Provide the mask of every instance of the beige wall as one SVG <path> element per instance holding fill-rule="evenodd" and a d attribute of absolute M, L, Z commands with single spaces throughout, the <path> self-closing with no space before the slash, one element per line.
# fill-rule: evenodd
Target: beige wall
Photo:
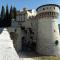
<path fill-rule="evenodd" d="M 60 55 L 60 39 L 59 35 L 58 22 L 57 23 L 58 19 L 59 18 L 55 17 L 55 14 L 53 18 L 52 14 L 50 17 L 46 17 L 48 16 L 44 17 L 44 16 L 40 18 L 41 17 L 37 16 L 38 18 L 37 17 L 38 23 L 38 34 L 37 47 L 37 52 L 44 55 Z M 45 6 L 43 7 L 38 9 L 37 14 L 39 14 L 43 12 L 43 13 L 46 12 L 54 12 L 59 13 L 59 8 L 55 6 Z M 56 47 L 55 41 L 58 40 L 58 45 Z M 43 9 L 44 7 L 44 11 Z M 57 14 L 57 16 L 58 16 L 58 15 Z"/>
<path fill-rule="evenodd" d="M 46 18 L 42 18 L 38 20 L 38 34 L 37 47 L 37 51 L 42 54 L 51 55 L 57 54 L 55 55 L 59 54 L 60 54 L 60 53 L 59 49 L 60 51 L 60 42 L 59 33 L 58 26 L 57 19 L 54 19 L 50 18 L 50 20 L 47 16 Z M 55 42 L 57 39 L 59 43 L 56 47 L 55 43 Z M 55 29 L 55 33 L 54 31 Z M 59 51 L 59 52 L 58 52 L 58 51 Z"/>

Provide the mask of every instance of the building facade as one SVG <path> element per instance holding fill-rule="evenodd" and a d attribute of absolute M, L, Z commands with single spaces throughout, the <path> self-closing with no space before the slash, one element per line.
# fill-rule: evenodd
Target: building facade
<path fill-rule="evenodd" d="M 58 22 L 59 10 L 60 7 L 58 5 L 50 4 L 46 4 L 48 5 L 44 5 L 37 8 L 37 12 L 38 24 L 38 33 L 37 46 L 37 50 L 40 54 L 47 55 L 59 55 L 60 53 L 60 39 L 58 26 Z M 40 49 L 40 47 L 41 47 L 41 48 Z"/>
<path fill-rule="evenodd" d="M 12 19 L 12 25 L 11 23 L 12 27 L 7 29 L 9 30 L 11 37 L 12 37 L 14 41 L 14 45 L 16 49 L 18 52 L 22 50 L 25 50 L 26 48 L 26 47 L 33 48 L 34 47 L 35 48 L 35 52 L 36 50 L 39 54 L 46 55 L 60 55 L 60 39 L 58 25 L 58 19 L 60 6 L 55 4 L 47 4 L 39 7 L 35 10 L 27 10 L 26 8 L 22 9 L 24 10 L 18 11 L 17 12 L 16 20 Z M 33 46 L 34 44 L 35 46 L 35 47 Z"/>

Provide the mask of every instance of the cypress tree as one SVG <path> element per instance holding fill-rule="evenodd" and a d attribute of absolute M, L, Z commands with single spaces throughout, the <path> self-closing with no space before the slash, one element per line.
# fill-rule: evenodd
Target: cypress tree
<path fill-rule="evenodd" d="M 14 6 L 13 11 L 13 18 L 16 19 L 16 8 Z"/>
<path fill-rule="evenodd" d="M 13 16 L 13 14 L 12 5 L 10 8 L 10 17 L 9 15 L 10 19 L 11 20 Z"/>
<path fill-rule="evenodd" d="M 5 10 L 4 6 L 2 6 L 1 13 L 1 20 L 3 20 L 5 16 Z"/>
<path fill-rule="evenodd" d="M 7 4 L 6 9 L 5 21 L 4 23 L 6 27 L 10 26 L 11 22 L 10 21 L 10 15 L 9 17 L 10 13 L 9 15 L 8 5 Z"/>
<path fill-rule="evenodd" d="M 8 20 L 9 16 L 8 5 L 6 7 L 6 20 Z"/>

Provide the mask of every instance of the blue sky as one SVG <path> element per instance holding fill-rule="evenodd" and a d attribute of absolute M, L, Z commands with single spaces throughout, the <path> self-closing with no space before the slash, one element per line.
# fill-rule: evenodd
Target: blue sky
<path fill-rule="evenodd" d="M 8 3 L 9 8 L 12 4 L 12 6 L 16 6 L 17 10 L 21 9 L 25 7 L 29 9 L 35 9 L 40 6 L 46 4 L 51 4 L 52 3 L 60 5 L 60 0 L 0 0 L 0 8 L 2 7 L 2 4 L 5 8 Z M 60 16 L 58 22 L 59 24 L 60 22 Z M 2 9 L 0 9 L 0 10 L 1 10 Z"/>

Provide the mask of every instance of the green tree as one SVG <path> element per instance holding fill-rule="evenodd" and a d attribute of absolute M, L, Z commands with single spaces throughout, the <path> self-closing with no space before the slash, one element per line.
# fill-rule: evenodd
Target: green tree
<path fill-rule="evenodd" d="M 9 17 L 8 5 L 6 7 L 6 16 L 5 16 L 8 21 Z"/>
<path fill-rule="evenodd" d="M 12 19 L 13 15 L 13 10 L 11 5 L 10 10 L 10 19 Z"/>
<path fill-rule="evenodd" d="M 6 27 L 7 27 L 11 26 L 11 22 L 10 15 L 8 8 L 8 4 L 6 7 L 6 10 L 5 19 L 4 23 Z"/>
<path fill-rule="evenodd" d="M 1 13 L 1 20 L 3 20 L 5 16 L 5 10 L 4 6 L 2 6 Z"/>
<path fill-rule="evenodd" d="M 13 11 L 13 18 L 16 19 L 16 8 L 14 6 Z"/>

